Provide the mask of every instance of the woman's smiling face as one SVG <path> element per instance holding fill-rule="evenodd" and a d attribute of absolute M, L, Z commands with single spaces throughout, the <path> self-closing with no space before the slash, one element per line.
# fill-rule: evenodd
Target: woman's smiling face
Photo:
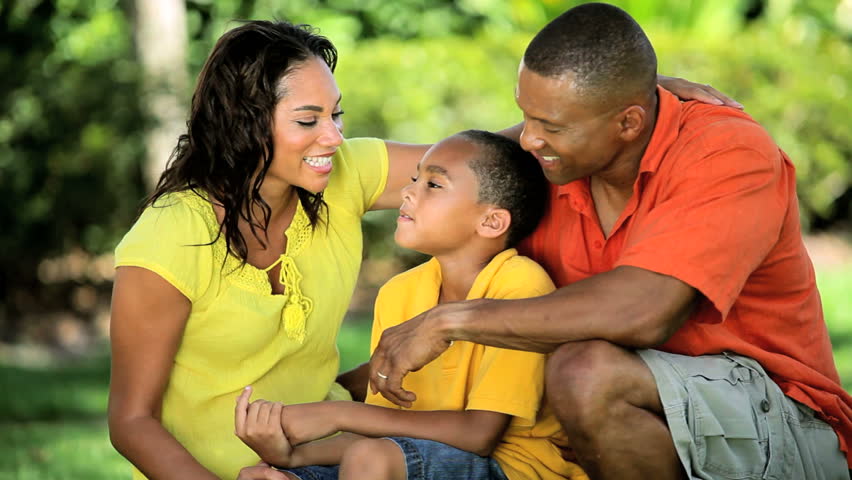
<path fill-rule="evenodd" d="M 300 187 L 312 193 L 318 193 L 326 188 L 333 165 L 332 158 L 343 141 L 340 101 L 341 95 L 331 71 L 320 57 L 310 57 L 282 78 L 281 84 L 284 94 L 276 106 L 273 115 L 273 158 L 263 183 L 279 181 L 285 184 Z"/>

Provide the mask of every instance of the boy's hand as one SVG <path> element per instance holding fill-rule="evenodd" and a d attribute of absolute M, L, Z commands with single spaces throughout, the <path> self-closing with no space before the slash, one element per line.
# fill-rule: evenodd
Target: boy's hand
<path fill-rule="evenodd" d="M 276 465 L 287 466 L 293 449 L 282 427 L 281 414 L 284 407 L 282 403 L 257 400 L 249 404 L 250 397 L 252 392 L 251 387 L 246 387 L 237 399 L 235 411 L 235 433 L 242 441 L 259 455 L 262 460 Z"/>
<path fill-rule="evenodd" d="M 313 403 L 299 404 L 285 406 L 280 416 L 280 425 L 291 445 L 299 445 L 311 441 L 323 438 L 338 432 L 341 428 L 336 419 L 344 408 L 353 402 L 317 402 Z"/>

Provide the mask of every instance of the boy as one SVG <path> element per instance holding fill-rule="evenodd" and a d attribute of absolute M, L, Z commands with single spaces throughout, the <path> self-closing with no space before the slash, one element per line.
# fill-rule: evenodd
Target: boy
<path fill-rule="evenodd" d="M 563 458 L 560 447 L 566 446 L 558 423 L 548 408 L 542 408 L 545 355 L 457 342 L 435 361 L 404 379 L 406 388 L 418 394 L 411 409 L 401 409 L 378 395 L 369 395 L 365 405 L 353 402 L 325 402 L 287 406 L 261 400 L 249 403 L 250 387 L 237 399 L 236 434 L 266 462 L 281 466 L 289 479 L 493 479 L 507 480 L 587 478 L 579 467 Z M 405 188 L 395 238 L 398 245 L 432 255 L 432 260 L 395 277 L 384 285 L 377 296 L 371 345 L 374 349 L 383 331 L 441 303 L 477 298 L 515 298 L 541 296 L 555 288 L 542 268 L 510 247 L 533 231 L 545 210 L 548 188 L 539 164 L 513 141 L 495 134 L 472 130 L 456 134 L 433 146 L 424 156 L 410 185 Z M 340 431 L 341 435 L 323 438 Z"/>

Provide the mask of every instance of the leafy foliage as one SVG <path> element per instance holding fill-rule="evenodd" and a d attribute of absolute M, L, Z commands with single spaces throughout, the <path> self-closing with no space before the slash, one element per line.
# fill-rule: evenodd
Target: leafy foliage
<path fill-rule="evenodd" d="M 5 0 L 0 7 L 0 149 L 0 221 L 5 226 L 0 237 L 0 340 L 12 341 L 19 329 L 21 312 L 70 304 L 68 288 L 45 289 L 37 274 L 40 261 L 75 251 L 97 254 L 110 251 L 132 222 L 144 190 L 141 165 L 144 160 L 144 133 L 151 123 L 143 116 L 141 75 L 132 40 L 132 0 Z M 185 68 L 195 75 L 218 37 L 240 18 L 284 18 L 316 26 L 336 43 L 342 55 L 337 75 L 344 97 L 347 136 L 376 136 L 400 141 L 431 142 L 464 128 L 500 129 L 521 120 L 513 99 L 516 66 L 527 43 L 543 24 L 579 1 L 533 0 L 287 0 L 187 0 L 189 61 Z M 662 72 L 712 84 L 745 104 L 749 113 L 766 127 L 797 164 L 801 202 L 805 223 L 821 229 L 849 219 L 852 196 L 852 131 L 846 128 L 852 88 L 852 3 L 838 0 L 733 0 L 729 2 L 685 2 L 681 0 L 624 0 L 613 2 L 629 11 L 643 25 L 657 48 Z M 387 215 L 376 214 L 365 220 L 372 255 L 384 255 L 393 249 Z M 88 280 L 68 279 L 72 288 Z"/>

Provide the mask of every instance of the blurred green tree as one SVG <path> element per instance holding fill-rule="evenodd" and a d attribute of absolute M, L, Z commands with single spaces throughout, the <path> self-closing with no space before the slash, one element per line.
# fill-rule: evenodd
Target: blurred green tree
<path fill-rule="evenodd" d="M 140 172 L 143 149 L 140 135 L 146 124 L 139 107 L 139 70 L 128 34 L 131 25 L 113 0 L 78 1 L 73 0 L 3 1 L 0 5 L 0 145 L 0 222 L 3 232 L 0 236 L 0 340 L 13 341 L 19 331 L 22 313 L 66 307 L 69 301 L 68 284 L 55 288 L 45 286 L 37 277 L 40 260 L 76 249 L 100 253 L 113 247 L 117 232 L 130 223 L 143 193 Z"/>
<path fill-rule="evenodd" d="M 0 4 L 0 128 L 0 320 L 0 341 L 12 341 L 19 335 L 22 313 L 68 307 L 74 288 L 91 281 L 84 275 L 46 286 L 44 259 L 77 251 L 92 255 L 110 251 L 132 222 L 146 189 L 143 179 L 147 131 L 167 124 L 149 116 L 151 84 L 143 80 L 143 62 L 133 33 L 140 22 L 134 0 L 3 0 Z M 337 77 L 344 95 L 347 136 L 369 135 L 403 141 L 430 142 L 464 128 L 498 129 L 521 120 L 513 99 L 516 66 L 528 41 L 543 24 L 579 1 L 532 0 L 213 0 L 173 0 L 186 3 L 186 64 L 173 67 L 196 75 L 218 36 L 244 18 L 279 18 L 315 25 L 337 45 L 341 54 Z M 732 0 L 726 3 L 673 0 L 622 0 L 612 2 L 628 10 L 645 28 L 656 47 L 662 72 L 713 84 L 745 104 L 748 112 L 771 132 L 797 165 L 803 218 L 817 229 L 850 221 L 852 133 L 846 126 L 852 102 L 852 4 L 849 0 Z M 392 250 L 391 221 L 380 213 L 364 220 L 371 255 L 385 255 Z M 190 93 L 171 86 L 174 104 L 184 108 L 166 128 L 166 145 L 182 124 Z"/>

